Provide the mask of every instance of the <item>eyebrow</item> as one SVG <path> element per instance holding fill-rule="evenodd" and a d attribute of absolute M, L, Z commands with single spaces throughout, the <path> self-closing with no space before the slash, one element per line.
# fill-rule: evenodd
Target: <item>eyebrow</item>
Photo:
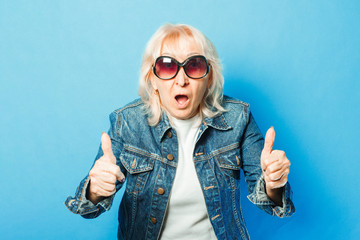
<path fill-rule="evenodd" d="M 196 55 L 201 55 L 201 54 L 196 52 L 192 52 L 186 55 L 188 57 L 186 58 Z M 175 57 L 174 55 L 170 53 L 165 52 L 160 55 L 162 56 L 167 55 L 168 56 L 176 58 Z"/>

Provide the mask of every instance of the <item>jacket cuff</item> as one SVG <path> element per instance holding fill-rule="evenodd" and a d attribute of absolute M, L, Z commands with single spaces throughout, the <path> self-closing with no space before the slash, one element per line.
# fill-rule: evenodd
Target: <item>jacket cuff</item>
<path fill-rule="evenodd" d="M 281 218 L 291 216 L 295 212 L 295 208 L 292 199 L 292 194 L 291 187 L 288 181 L 284 187 L 282 195 L 282 207 L 277 205 L 270 199 L 266 193 L 266 187 L 264 177 L 262 173 L 255 187 L 254 192 L 247 196 L 250 201 L 266 212 L 271 215 L 280 217 Z"/>
<path fill-rule="evenodd" d="M 86 191 L 90 181 L 90 177 L 88 175 L 80 184 L 76 192 L 75 197 L 70 196 L 66 199 L 65 204 L 68 209 L 72 212 L 76 214 L 78 214 L 86 218 L 94 218 L 100 215 L 102 212 L 107 211 L 110 209 L 113 201 L 114 195 L 111 196 L 104 199 L 95 205 L 91 201 L 86 198 Z"/>

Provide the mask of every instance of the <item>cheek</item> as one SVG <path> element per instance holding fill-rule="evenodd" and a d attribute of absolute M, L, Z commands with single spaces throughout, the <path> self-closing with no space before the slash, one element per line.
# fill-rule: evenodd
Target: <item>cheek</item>
<path fill-rule="evenodd" d="M 170 96 L 170 87 L 165 84 L 158 84 L 157 87 L 158 85 L 158 89 L 161 99 L 162 97 L 162 100 L 168 99 Z"/>
<path fill-rule="evenodd" d="M 196 94 L 196 103 L 199 104 L 201 103 L 204 97 L 206 90 L 207 89 L 206 84 L 202 86 L 199 86 L 199 87 Z"/>
<path fill-rule="evenodd" d="M 204 95 L 206 91 L 210 84 L 209 81 L 204 81 L 202 87 L 201 85 L 201 89 L 202 95 Z"/>

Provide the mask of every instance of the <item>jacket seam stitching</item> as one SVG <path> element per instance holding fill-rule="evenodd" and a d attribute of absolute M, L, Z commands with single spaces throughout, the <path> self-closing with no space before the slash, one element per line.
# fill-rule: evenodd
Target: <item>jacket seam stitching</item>
<path fill-rule="evenodd" d="M 207 155 L 206 154 L 198 156 L 197 160 L 194 159 L 194 162 L 196 162 L 210 159 L 214 157 L 216 157 L 221 154 L 235 149 L 240 146 L 240 143 L 237 142 L 237 143 L 232 144 L 228 146 L 224 147 L 214 151 Z"/>
<path fill-rule="evenodd" d="M 139 99 L 137 101 L 131 104 L 125 106 L 117 110 L 112 111 L 117 114 L 118 114 L 129 108 L 137 107 L 138 106 L 144 103 Z"/>
<path fill-rule="evenodd" d="M 223 213 L 222 207 L 220 206 L 222 206 L 221 201 L 220 192 L 219 188 L 220 189 L 217 181 L 215 180 L 216 185 L 217 187 L 217 191 L 219 200 L 219 204 L 220 212 Z M 216 175 L 214 170 L 211 166 L 210 161 L 209 163 L 209 159 L 207 159 L 207 161 L 209 165 L 211 170 L 214 177 L 214 179 Z M 216 214 L 216 210 L 215 208 L 215 212 Z M 223 218 L 223 216 L 220 217 Z M 210 222 L 213 224 L 212 222 L 214 221 Z M 215 226 L 215 223 L 214 224 Z"/>

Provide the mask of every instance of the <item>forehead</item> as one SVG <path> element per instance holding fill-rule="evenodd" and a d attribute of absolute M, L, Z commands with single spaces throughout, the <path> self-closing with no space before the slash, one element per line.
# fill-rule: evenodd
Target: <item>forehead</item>
<path fill-rule="evenodd" d="M 203 52 L 202 48 L 199 43 L 195 40 L 193 36 L 169 36 L 163 40 L 160 51 L 160 55 L 169 55 L 173 57 L 178 58 L 178 60 L 185 60 L 188 56 L 196 54 L 203 54 Z"/>

